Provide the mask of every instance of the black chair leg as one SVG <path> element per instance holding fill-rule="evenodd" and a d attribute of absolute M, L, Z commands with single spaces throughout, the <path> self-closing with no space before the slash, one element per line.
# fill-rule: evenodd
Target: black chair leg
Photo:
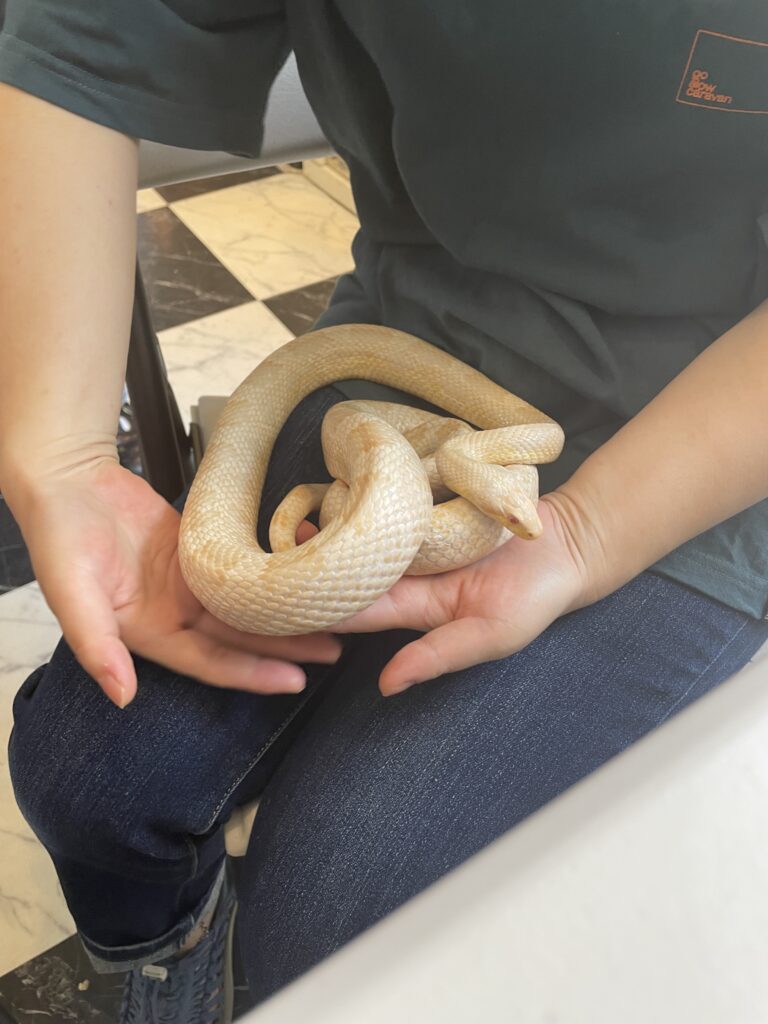
<path fill-rule="evenodd" d="M 153 328 L 141 273 L 137 262 L 134 300 L 126 375 L 126 382 L 142 455 L 145 477 L 154 489 L 171 502 L 178 498 L 192 478 L 194 471 L 192 445 L 183 425 L 177 404 L 168 380 L 160 346 Z"/>

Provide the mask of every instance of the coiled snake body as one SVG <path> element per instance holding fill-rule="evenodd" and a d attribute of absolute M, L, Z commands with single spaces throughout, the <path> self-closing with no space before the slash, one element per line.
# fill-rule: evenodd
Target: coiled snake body
<path fill-rule="evenodd" d="M 371 604 L 403 575 L 439 572 L 465 565 L 488 554 L 513 533 L 531 540 L 542 531 L 536 510 L 538 479 L 534 464 L 555 460 L 563 447 L 563 431 L 551 418 L 457 359 L 426 342 L 390 328 L 366 325 L 346 325 L 313 332 L 286 344 L 263 361 L 236 390 L 224 409 L 192 486 L 182 518 L 179 548 L 181 569 L 188 586 L 209 611 L 231 625 L 251 633 L 292 635 L 329 628 Z M 256 540 L 256 521 L 269 458 L 278 433 L 298 401 L 317 388 L 345 379 L 366 379 L 411 393 L 457 417 L 451 420 L 418 409 L 390 403 L 350 401 L 333 406 L 323 421 L 322 440 L 328 470 L 339 483 L 298 487 L 286 497 L 273 518 L 270 533 L 271 553 L 263 550 Z M 295 530 L 304 515 L 322 503 L 319 534 L 297 547 Z M 433 501 L 456 495 L 442 504 Z"/>

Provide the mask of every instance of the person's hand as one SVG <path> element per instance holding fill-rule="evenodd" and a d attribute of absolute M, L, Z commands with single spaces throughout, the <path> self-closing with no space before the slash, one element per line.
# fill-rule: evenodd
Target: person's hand
<path fill-rule="evenodd" d="M 561 615 L 589 603 L 589 573 L 580 545 L 582 531 L 574 528 L 571 509 L 566 509 L 553 494 L 542 499 L 538 508 L 544 529 L 542 536 L 532 542 L 514 537 L 482 560 L 467 567 L 431 577 L 404 577 L 367 609 L 334 627 L 334 633 L 369 632 L 399 628 L 425 631 L 425 635 L 403 647 L 384 668 L 378 684 L 383 695 L 388 696 L 404 691 L 408 687 L 470 666 L 506 657 L 524 648 Z"/>
<path fill-rule="evenodd" d="M 180 515 L 143 480 L 108 459 L 41 482 L 24 508 L 21 524 L 38 582 L 78 661 L 117 706 L 123 707 L 135 696 L 137 683 L 130 651 L 208 684 L 262 693 L 297 692 L 305 683 L 304 671 L 295 662 L 333 663 L 340 654 L 340 641 L 324 633 L 298 637 L 265 637 L 246 634 L 229 627 L 206 612 L 187 587 L 180 572 L 177 549 Z"/>

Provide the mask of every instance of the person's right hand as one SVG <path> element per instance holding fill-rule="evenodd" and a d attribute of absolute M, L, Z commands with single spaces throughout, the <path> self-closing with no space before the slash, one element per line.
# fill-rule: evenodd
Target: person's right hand
<path fill-rule="evenodd" d="M 177 548 L 180 515 L 143 480 L 111 460 L 100 460 L 53 479 L 38 481 L 33 497 L 25 505 L 21 525 L 39 585 L 80 665 L 91 675 L 115 704 L 122 708 L 135 697 L 137 682 L 131 651 L 207 684 L 262 693 L 297 692 L 305 686 L 304 672 L 295 662 L 333 663 L 341 653 L 338 639 L 327 634 L 287 637 L 254 636 L 234 629 L 209 614 L 186 586 L 179 567 Z"/>

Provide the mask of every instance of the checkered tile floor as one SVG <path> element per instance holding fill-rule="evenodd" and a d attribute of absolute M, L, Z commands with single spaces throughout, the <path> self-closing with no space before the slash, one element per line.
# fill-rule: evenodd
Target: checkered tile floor
<path fill-rule="evenodd" d="M 338 275 L 351 268 L 350 243 L 357 226 L 356 218 L 306 179 L 298 166 L 251 171 L 141 191 L 138 195 L 138 252 L 154 325 L 161 342 L 172 385 L 185 420 L 200 394 L 229 394 L 261 358 L 279 344 L 310 329 L 327 304 Z M 0 499 L 0 595 L 34 579 L 23 540 L 4 502 Z M 126 464 L 137 465 L 136 448 L 127 416 L 121 448 Z"/>

